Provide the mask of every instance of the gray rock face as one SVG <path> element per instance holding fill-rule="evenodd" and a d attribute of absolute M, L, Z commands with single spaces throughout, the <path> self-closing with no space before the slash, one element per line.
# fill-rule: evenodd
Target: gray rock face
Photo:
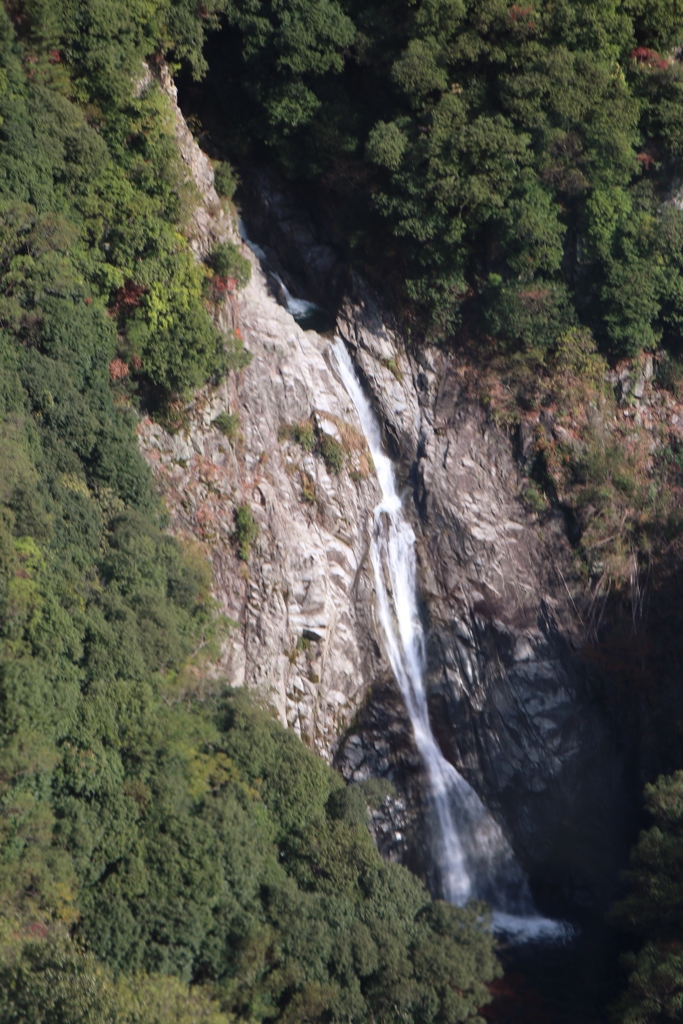
<path fill-rule="evenodd" d="M 459 768 L 500 820 L 527 869 L 562 878 L 566 897 L 575 902 L 593 902 L 617 850 L 615 805 L 620 802 L 619 759 L 590 685 L 590 673 L 578 654 L 585 641 L 579 611 L 580 589 L 572 584 L 570 552 L 561 521 L 549 523 L 542 530 L 520 501 L 522 481 L 509 438 L 488 424 L 482 410 L 462 398 L 461 367 L 438 350 L 425 348 L 416 359 L 408 353 L 373 299 L 358 281 L 341 309 L 337 327 L 351 348 L 384 425 L 388 445 L 400 459 L 413 503 L 415 528 L 420 538 L 420 584 L 427 626 L 428 690 L 433 729 L 446 756 Z M 368 732 L 368 758 L 376 772 L 383 769 L 376 751 L 372 706 L 359 719 L 359 736 Z M 350 767 L 345 746 L 338 757 L 347 776 Z M 567 840 L 581 856 L 567 856 Z"/>
<path fill-rule="evenodd" d="M 273 297 L 255 256 L 252 281 L 240 296 L 223 307 L 219 320 L 225 330 L 238 327 L 254 360 L 217 389 L 203 391 L 187 413 L 187 429 L 172 436 L 150 421 L 140 425 L 140 443 L 164 492 L 176 533 L 201 540 L 213 561 L 216 597 L 235 624 L 216 671 L 261 693 L 290 727 L 355 781 L 381 775 L 393 780 L 398 794 L 373 813 L 373 828 L 380 850 L 431 878 L 427 826 L 422 817 L 424 777 L 403 706 L 385 657 L 375 616 L 372 570 L 367 557 L 370 521 L 380 493 L 371 473 L 356 413 L 329 361 L 328 339 L 300 329 Z M 406 489 L 405 504 L 418 537 L 420 582 L 428 640 L 428 688 L 434 730 L 446 755 L 466 776 L 500 820 L 524 866 L 573 903 L 598 901 L 615 857 L 620 765 L 578 653 L 584 639 L 562 523 L 540 524 L 524 510 L 520 497 L 521 479 L 509 438 L 488 424 L 482 410 L 462 399 L 462 367 L 433 348 L 410 355 L 379 303 L 352 278 L 337 323 L 376 406 Z M 214 193 L 210 163 L 193 142 L 176 107 L 180 150 L 204 200 L 195 218 L 194 250 L 201 256 L 220 238 L 236 237 L 234 224 Z M 275 221 L 270 244 L 313 278 L 322 258 L 317 235 L 302 230 L 288 203 L 271 190 L 265 205 Z M 296 441 L 292 426 L 306 421 L 341 442 L 346 463 L 339 474 Z M 235 509 L 248 504 L 260 529 L 248 564 L 238 561 L 233 534 Z M 239 415 L 239 431 L 231 442 L 213 424 L 223 410 Z M 333 290 L 344 275 L 330 263 L 326 279 Z"/>
<path fill-rule="evenodd" d="M 215 670 L 235 684 L 255 688 L 286 723 L 329 759 L 363 699 L 379 663 L 372 621 L 373 576 L 366 558 L 369 517 L 379 495 L 353 405 L 329 364 L 329 339 L 302 330 L 273 297 L 255 255 L 243 248 L 252 263 L 252 279 L 244 291 L 221 307 L 217 323 L 226 331 L 238 328 L 252 357 L 251 365 L 216 388 L 204 390 L 185 412 L 184 427 L 173 435 L 148 419 L 140 423 L 139 440 L 166 500 L 175 534 L 200 540 L 213 562 L 215 594 L 224 613 L 235 623 Z M 203 199 L 194 217 L 193 247 L 200 257 L 218 241 L 238 238 L 233 217 L 222 207 L 214 188 L 211 163 L 197 146 L 181 117 L 171 79 L 162 72 L 161 82 L 174 104 L 180 152 Z M 344 468 L 337 474 L 321 457 L 295 441 L 295 426 L 304 422 L 314 437 L 331 434 L 344 449 Z M 235 510 L 248 505 L 259 530 L 248 562 L 239 560 L 235 540 Z M 218 429 L 214 421 L 224 411 L 238 417 L 232 441 Z"/>

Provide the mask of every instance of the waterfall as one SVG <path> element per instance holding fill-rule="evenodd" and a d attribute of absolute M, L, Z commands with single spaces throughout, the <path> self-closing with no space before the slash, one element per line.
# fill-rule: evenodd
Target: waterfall
<path fill-rule="evenodd" d="M 287 310 L 298 323 L 305 329 L 311 328 L 320 330 L 328 327 L 329 315 L 319 306 L 315 303 L 293 296 L 278 273 L 273 269 L 268 267 L 268 257 L 263 248 L 250 239 L 244 222 L 240 219 L 238 223 L 238 229 L 241 239 L 256 255 L 264 268 L 268 268 L 268 272 L 274 281 L 276 281 L 281 293 L 281 297 Z"/>
<path fill-rule="evenodd" d="M 434 825 L 433 852 L 444 899 L 459 906 L 471 899 L 484 899 L 491 905 L 493 929 L 520 941 L 563 937 L 567 932 L 567 925 L 538 916 L 534 907 L 527 880 L 500 828 L 473 789 L 442 754 L 431 728 L 424 682 L 426 660 L 424 634 L 418 607 L 415 535 L 403 512 L 392 463 L 383 450 L 379 422 L 357 378 L 349 353 L 341 339 L 335 338 L 331 350 L 341 379 L 357 411 L 374 463 L 383 498 L 374 510 L 371 556 L 376 586 L 378 615 L 388 658 L 403 697 L 430 784 L 431 817 Z"/>

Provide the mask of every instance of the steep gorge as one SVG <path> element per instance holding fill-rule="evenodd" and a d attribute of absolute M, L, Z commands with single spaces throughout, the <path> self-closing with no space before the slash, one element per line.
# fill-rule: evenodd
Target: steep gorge
<path fill-rule="evenodd" d="M 407 350 L 387 311 L 357 277 L 348 274 L 324 231 L 267 175 L 253 173 L 242 192 L 248 230 L 268 254 L 266 267 L 245 247 L 253 266 L 252 283 L 220 310 L 222 327 L 238 327 L 253 358 L 250 366 L 200 394 L 187 412 L 184 428 L 172 435 L 148 419 L 139 428 L 141 446 L 167 499 L 173 531 L 201 539 L 213 559 L 215 592 L 222 609 L 234 623 L 215 671 L 258 691 L 290 727 L 352 780 L 386 776 L 397 789 L 374 814 L 373 827 L 380 851 L 408 864 L 438 889 L 426 834 L 424 771 L 378 630 L 369 546 L 372 512 L 380 497 L 356 413 L 330 361 L 329 337 L 301 329 L 277 299 L 276 267 L 292 290 L 338 311 L 336 330 L 348 346 L 401 470 L 404 508 L 418 537 L 418 576 L 426 634 L 428 697 L 433 728 L 445 755 L 475 788 L 499 822 L 529 876 L 542 909 L 557 914 L 600 914 L 612 897 L 630 829 L 623 755 L 594 690 L 600 680 L 580 653 L 587 640 L 563 522 L 559 516 L 542 529 L 521 501 L 521 480 L 509 437 L 489 424 L 480 406 L 468 396 L 467 362 L 427 346 L 417 355 Z M 213 188 L 210 162 L 194 142 L 176 106 L 177 130 L 184 159 L 202 195 L 192 246 L 203 256 L 217 240 L 238 237 Z M 234 541 L 234 513 L 247 504 L 259 529 L 248 564 L 238 561 Z M 240 418 L 232 441 L 215 428 L 214 419 L 225 410 Z M 327 437 L 343 452 L 343 464 L 332 465 L 318 453 Z M 176 102 L 173 83 L 164 75 L 165 88 Z"/>

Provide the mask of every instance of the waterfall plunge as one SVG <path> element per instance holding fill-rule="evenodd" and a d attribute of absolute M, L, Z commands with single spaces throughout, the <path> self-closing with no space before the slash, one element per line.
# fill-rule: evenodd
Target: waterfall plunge
<path fill-rule="evenodd" d="M 503 833 L 473 789 L 442 754 L 431 729 L 424 683 L 425 661 L 424 634 L 417 603 L 415 535 L 403 513 L 392 462 L 383 451 L 379 423 L 357 377 L 349 354 L 342 340 L 336 337 L 331 349 L 341 379 L 357 411 L 373 459 L 383 498 L 375 509 L 371 553 L 376 585 L 379 618 L 390 663 L 403 697 L 413 728 L 416 744 L 426 768 L 431 790 L 434 856 L 445 900 L 460 906 L 472 898 L 485 900 L 491 905 L 494 929 L 519 941 L 565 937 L 567 926 L 537 915 L 525 877 Z"/>

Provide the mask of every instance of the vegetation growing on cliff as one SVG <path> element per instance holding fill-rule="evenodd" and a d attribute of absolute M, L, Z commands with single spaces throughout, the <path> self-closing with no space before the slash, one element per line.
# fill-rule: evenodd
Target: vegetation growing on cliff
<path fill-rule="evenodd" d="M 241 359 L 214 327 L 204 268 L 193 259 L 182 232 L 194 199 L 177 156 L 170 105 L 153 81 L 136 94 L 143 58 L 167 46 L 202 70 L 201 43 L 214 8 L 183 3 L 32 2 L 0 9 L 0 736 L 0 1023 L 5 1024 L 234 1024 L 266 1021 L 475 1021 L 498 969 L 483 907 L 459 911 L 431 901 L 421 884 L 402 868 L 382 863 L 372 843 L 358 792 L 345 799 L 340 778 L 271 719 L 203 677 L 222 627 L 211 603 L 209 569 L 198 551 L 163 533 L 164 515 L 136 445 L 134 400 L 181 397 Z M 214 253 L 217 273 L 247 272 L 231 249 Z M 247 556 L 255 528 L 244 522 L 237 540 Z"/>
<path fill-rule="evenodd" d="M 683 71 L 674 49 L 683 39 L 683 15 L 675 4 L 610 1 L 511 4 L 504 0 L 428 0 L 392 3 L 345 0 L 307 0 L 286 10 L 280 4 L 225 0 L 222 45 L 231 60 L 216 62 L 212 80 L 227 100 L 233 121 L 246 111 L 243 131 L 264 143 L 294 177 L 316 179 L 343 210 L 343 228 L 356 238 L 355 256 L 369 273 L 377 265 L 411 319 L 430 334 L 447 338 L 459 324 L 519 344 L 546 347 L 577 321 L 591 327 L 605 351 L 631 355 L 660 342 L 680 346 L 683 215 L 669 197 L 681 170 L 682 145 L 680 135 Z"/>
<path fill-rule="evenodd" d="M 618 1018 L 624 1024 L 652 1024 L 679 1019 L 683 1010 L 683 946 L 681 934 L 683 905 L 683 772 L 679 771 L 668 777 L 661 776 L 655 784 L 646 787 L 645 804 L 652 821 L 651 827 L 642 833 L 631 855 L 631 867 L 628 873 L 631 893 L 617 906 L 614 916 L 616 921 L 637 935 L 643 944 L 639 951 L 628 956 L 625 961 L 629 972 L 628 988 L 616 1010 Z"/>
<path fill-rule="evenodd" d="M 305 199 L 319 201 L 352 262 L 384 292 L 415 342 L 434 339 L 479 369 L 480 394 L 492 419 L 535 434 L 525 448 L 528 505 L 538 512 L 560 506 L 571 524 L 580 571 L 594 588 L 596 619 L 605 593 L 629 589 L 638 574 L 681 541 L 680 495 L 678 407 L 666 397 L 676 390 L 665 378 L 683 351 L 683 214 L 679 192 L 683 173 L 683 61 L 683 14 L 679 5 L 628 0 L 543 0 L 523 4 L 499 0 L 303 0 L 295 4 L 225 0 L 222 32 L 210 43 L 212 95 L 221 96 L 235 148 L 278 163 Z M 646 388 L 653 414 L 638 415 L 639 396 L 604 386 L 605 376 L 632 358 L 632 386 L 643 373 L 643 352 L 668 353 L 654 362 L 655 378 Z M 578 338 L 591 359 L 576 406 L 564 395 L 582 375 L 566 356 Z"/>

